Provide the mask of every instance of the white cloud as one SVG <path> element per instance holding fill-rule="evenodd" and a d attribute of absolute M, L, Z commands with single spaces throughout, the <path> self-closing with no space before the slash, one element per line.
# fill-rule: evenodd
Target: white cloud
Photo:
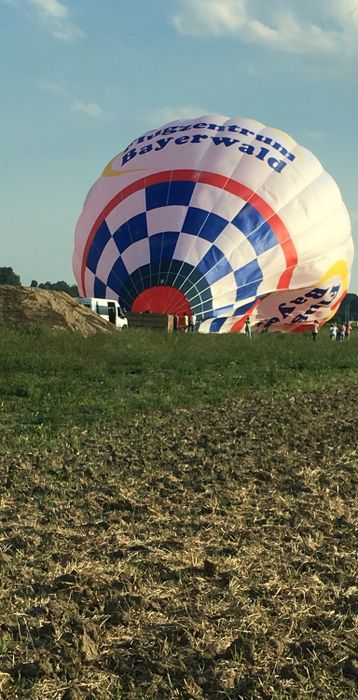
<path fill-rule="evenodd" d="M 258 75 L 259 71 L 257 66 L 251 63 L 245 62 L 243 65 L 243 67 L 247 74 L 253 76 Z"/>
<path fill-rule="evenodd" d="M 65 98 L 68 108 L 75 112 L 80 112 L 88 116 L 96 119 L 100 119 L 109 115 L 95 102 L 89 102 L 77 99 L 75 99 L 69 86 L 68 82 L 64 76 L 60 75 L 57 79 L 52 79 L 42 78 L 33 80 L 33 83 L 41 92 L 53 95 L 60 98 Z"/>
<path fill-rule="evenodd" d="M 82 31 L 71 22 L 69 9 L 64 3 L 57 0 L 27 0 L 29 6 L 43 26 L 47 29 L 58 39 L 69 42 L 74 40 L 82 35 Z"/>
<path fill-rule="evenodd" d="M 68 18 L 69 13 L 67 7 L 57 0 L 31 0 L 31 3 L 41 11 L 50 17 L 63 20 Z"/>
<path fill-rule="evenodd" d="M 246 16 L 245 0 L 180 0 L 179 9 L 177 14 L 173 16 L 172 21 L 179 33 L 193 35 L 208 34 L 213 36 L 217 36 L 228 33 L 235 33 L 245 24 Z"/>
<path fill-rule="evenodd" d="M 344 27 L 350 25 L 358 28 L 358 0 L 327 0 L 326 5 L 328 11 L 339 24 Z"/>
<path fill-rule="evenodd" d="M 97 103 L 93 102 L 84 102 L 79 100 L 75 100 L 71 106 L 71 111 L 81 112 L 91 117 L 98 119 L 104 117 L 105 113 L 102 109 Z"/>
<path fill-rule="evenodd" d="M 55 95 L 68 95 L 69 92 L 67 83 L 65 79 L 61 78 L 57 80 L 45 79 L 44 78 L 35 80 L 35 84 L 38 89 L 42 92 Z"/>
<path fill-rule="evenodd" d="M 313 141 L 320 141 L 324 139 L 324 135 L 322 132 L 316 131 L 304 131 L 303 134 L 304 139 L 309 139 Z"/>
<path fill-rule="evenodd" d="M 180 34 L 195 36 L 230 36 L 238 38 L 247 43 L 257 44 L 272 49 L 297 53 L 327 53 L 339 50 L 354 51 L 358 45 L 358 0 L 315 0 L 315 4 L 307 0 L 269 0 L 189 0 L 178 0 L 178 10 L 172 18 L 172 23 Z"/>

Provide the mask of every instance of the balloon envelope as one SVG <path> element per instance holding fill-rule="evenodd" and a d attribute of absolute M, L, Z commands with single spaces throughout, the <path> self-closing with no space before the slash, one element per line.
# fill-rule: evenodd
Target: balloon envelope
<path fill-rule="evenodd" d="M 88 194 L 76 227 L 73 266 L 80 293 L 85 296 L 116 298 L 128 310 L 179 314 L 196 313 L 202 332 L 241 331 L 249 314 L 253 330 L 299 330 L 307 328 L 317 318 L 321 323 L 334 314 L 347 291 L 353 254 L 350 221 L 337 186 L 314 155 L 281 131 L 250 119 L 207 115 L 190 120 L 174 121 L 139 137 L 109 163 Z"/>

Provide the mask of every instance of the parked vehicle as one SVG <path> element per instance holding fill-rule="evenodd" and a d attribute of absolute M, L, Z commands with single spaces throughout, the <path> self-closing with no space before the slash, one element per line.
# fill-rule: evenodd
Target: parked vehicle
<path fill-rule="evenodd" d="M 76 300 L 109 322 L 114 324 L 117 329 L 124 329 L 128 328 L 128 321 L 125 312 L 116 300 L 98 298 L 88 297 L 78 297 Z"/>

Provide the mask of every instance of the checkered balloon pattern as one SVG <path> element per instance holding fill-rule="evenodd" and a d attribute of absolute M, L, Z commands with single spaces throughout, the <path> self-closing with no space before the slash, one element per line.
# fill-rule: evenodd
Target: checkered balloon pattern
<path fill-rule="evenodd" d="M 271 295 L 289 289 L 301 289 L 317 283 L 320 276 L 313 264 L 311 276 L 297 275 L 301 256 L 306 273 L 304 246 L 291 224 L 295 212 L 291 209 L 299 209 L 299 189 L 296 184 L 297 174 L 287 182 L 284 178 L 292 163 L 287 147 L 275 142 L 274 155 L 286 153 L 286 160 L 272 157 L 268 164 L 270 150 L 258 143 L 255 151 L 234 151 L 236 139 L 222 137 L 205 148 L 209 119 L 200 117 L 201 144 L 198 140 L 198 124 L 184 123 L 185 136 L 159 138 L 169 132 L 177 135 L 178 122 L 138 139 L 134 146 L 118 155 L 89 193 L 76 230 L 74 270 L 82 295 L 116 299 L 128 310 L 183 314 L 195 313 L 204 330 L 211 332 L 241 330 L 248 314 L 252 314 Z M 250 121 L 250 128 L 241 126 L 241 131 L 257 133 Z M 299 229 L 307 223 L 298 210 Z M 294 184 L 295 194 L 290 200 L 289 193 Z M 210 127 L 220 120 L 211 117 Z M 302 207 L 306 204 L 308 194 L 304 194 Z M 225 123 L 221 117 L 220 129 L 225 129 Z M 322 177 L 321 165 L 316 177 Z M 257 316 L 262 328 L 264 319 Z M 268 145 L 272 137 L 264 136 Z M 298 280 L 292 284 L 295 274 Z"/>

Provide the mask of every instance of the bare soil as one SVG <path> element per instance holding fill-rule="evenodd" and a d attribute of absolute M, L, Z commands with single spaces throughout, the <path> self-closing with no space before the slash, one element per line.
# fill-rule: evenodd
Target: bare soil
<path fill-rule="evenodd" d="M 25 454 L 9 451 L 1 456 L 1 485 L 0 694 L 3 699 L 105 700 L 113 698 L 204 699 L 215 700 L 306 698 L 328 700 L 352 700 L 357 698 L 357 628 L 358 596 L 357 571 L 357 485 L 358 383 L 348 387 L 337 385 L 313 393 L 239 397 L 215 409 L 179 410 L 174 414 L 144 416 L 124 425 L 99 425 L 96 434 L 75 429 L 59 437 L 56 443 Z"/>
<path fill-rule="evenodd" d="M 0 285 L 0 323 L 15 328 L 29 327 L 35 325 L 48 326 L 56 330 L 78 331 L 84 337 L 100 331 L 115 332 L 114 328 L 105 320 L 95 314 L 90 310 L 77 302 L 67 294 L 63 292 L 50 291 L 37 288 L 5 285 Z"/>

